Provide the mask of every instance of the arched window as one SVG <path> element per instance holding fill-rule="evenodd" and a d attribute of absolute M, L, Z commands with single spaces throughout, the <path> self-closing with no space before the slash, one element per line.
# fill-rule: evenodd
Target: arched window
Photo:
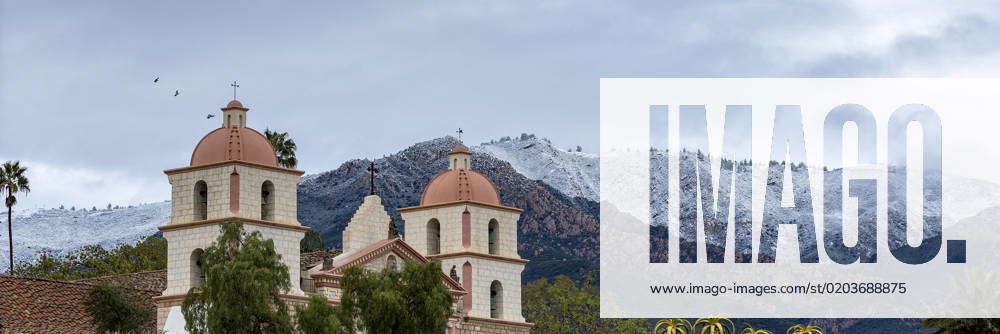
<path fill-rule="evenodd" d="M 201 286 L 205 281 L 205 276 L 203 262 L 203 250 L 199 248 L 194 250 L 191 255 L 190 260 L 190 274 L 191 272 L 190 280 L 190 284 L 192 287 Z"/>
<path fill-rule="evenodd" d="M 204 181 L 199 181 L 195 184 L 193 196 L 194 198 L 193 202 L 194 206 L 194 219 L 192 219 L 196 221 L 203 220 L 207 220 L 207 212 L 208 194 L 207 183 Z"/>
<path fill-rule="evenodd" d="M 489 254 L 497 255 L 499 251 L 498 246 L 499 223 L 495 219 L 491 219 L 488 225 L 488 248 Z"/>
<path fill-rule="evenodd" d="M 262 184 L 261 191 L 261 220 L 268 221 L 274 221 L 274 184 L 270 181 L 266 181 Z"/>
<path fill-rule="evenodd" d="M 429 255 L 439 254 L 441 250 L 440 247 L 440 222 L 436 219 L 431 219 L 427 225 L 427 251 Z"/>
<path fill-rule="evenodd" d="M 502 285 L 498 280 L 494 280 L 490 287 L 490 317 L 497 319 L 502 317 L 503 299 L 503 290 Z"/>
<path fill-rule="evenodd" d="M 387 258 L 386 264 L 386 268 L 393 271 L 396 271 L 398 267 L 396 257 L 393 255 L 389 255 Z"/>

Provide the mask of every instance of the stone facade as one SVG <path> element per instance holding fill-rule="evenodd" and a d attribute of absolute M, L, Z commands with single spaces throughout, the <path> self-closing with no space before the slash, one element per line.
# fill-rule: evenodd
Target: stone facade
<path fill-rule="evenodd" d="M 388 238 L 388 227 L 391 219 L 382 205 L 380 197 L 376 195 L 370 195 L 365 197 L 363 202 L 355 213 L 342 234 L 342 244 L 343 252 L 340 256 L 345 256 L 355 252 L 375 243 Z"/>
<path fill-rule="evenodd" d="M 406 242 L 419 252 L 429 257 L 441 259 L 443 269 L 447 274 L 453 266 L 459 274 L 463 287 L 470 289 L 472 304 L 468 316 L 499 319 L 514 322 L 524 322 L 521 307 L 521 275 L 526 261 L 522 260 L 517 252 L 517 223 L 521 212 L 515 209 L 470 202 L 438 206 L 408 208 L 400 211 L 405 222 Z M 433 248 L 429 243 L 434 241 L 433 231 L 428 230 L 429 223 L 435 219 L 440 227 L 440 252 L 435 255 L 428 251 Z M 500 306 L 499 315 L 491 311 L 491 287 L 494 281 L 499 282 L 501 294 L 498 298 Z M 489 227 L 491 222 L 496 222 L 496 246 L 491 254 L 489 243 Z M 464 267 L 467 262 L 471 267 L 471 277 L 466 277 Z M 463 240 L 466 229 L 470 240 L 467 247 Z M 464 226 L 463 215 L 468 212 L 468 227 Z M 466 284 L 471 279 L 471 287 Z"/>
<path fill-rule="evenodd" d="M 388 253 L 377 257 L 362 265 L 366 270 L 375 271 L 380 271 L 389 267 L 390 258 L 392 258 L 396 263 L 397 268 L 402 268 L 404 259 L 399 256 L 398 254 Z M 315 288 L 315 292 L 323 295 L 328 298 L 331 302 L 339 302 L 341 297 L 341 289 L 336 286 L 324 285 L 326 286 L 320 286 Z"/>
<path fill-rule="evenodd" d="M 400 213 L 404 221 L 407 243 L 423 255 L 435 255 L 429 253 L 428 230 L 429 222 L 434 219 L 438 221 L 440 228 L 440 253 L 473 252 L 489 254 L 489 225 L 491 221 L 496 221 L 499 229 L 496 255 L 512 258 L 520 259 L 517 250 L 517 226 L 520 215 L 519 211 L 470 202 L 441 206 L 437 206 L 412 210 L 401 210 Z M 468 210 L 470 218 L 470 232 L 471 242 L 468 248 L 463 245 L 463 213 Z"/>
<path fill-rule="evenodd" d="M 157 306 L 156 317 L 157 331 L 163 331 L 169 314 L 172 308 L 175 307 L 180 308 L 183 302 L 183 298 L 173 298 L 169 299 L 156 301 Z M 293 327 L 296 326 L 296 316 L 297 308 L 305 307 L 308 304 L 308 300 L 304 298 L 292 297 L 281 298 L 288 307 L 289 314 Z"/>
<path fill-rule="evenodd" d="M 178 298 L 174 299 L 164 300 L 157 301 L 157 309 L 156 313 L 157 325 L 157 331 L 162 331 L 166 322 L 167 318 L 172 307 L 181 307 L 183 300 L 182 298 Z"/>
<path fill-rule="evenodd" d="M 508 323 L 504 322 L 491 321 L 488 319 L 473 319 L 467 318 L 455 329 L 454 334 L 526 334 L 531 332 L 532 326 L 527 324 Z"/>
<path fill-rule="evenodd" d="M 189 289 L 197 282 L 193 255 L 196 250 L 209 248 L 219 235 L 219 224 L 207 224 L 186 228 L 167 230 L 162 233 L 168 244 L 167 277 L 167 288 L 162 295 L 166 296 L 186 294 Z M 288 229 L 249 223 L 244 223 L 244 229 L 247 233 L 260 232 L 263 239 L 269 239 L 273 240 L 276 252 L 280 254 L 283 262 L 289 269 L 291 288 L 288 293 L 292 295 L 305 295 L 299 286 L 300 278 L 299 244 L 304 235 L 304 231 L 295 229 Z"/>
<path fill-rule="evenodd" d="M 462 256 L 453 258 L 441 258 L 442 268 L 447 273 L 454 265 L 460 278 L 460 284 L 470 290 L 472 303 L 472 307 L 467 315 L 475 317 L 492 318 L 491 305 L 491 288 L 495 281 L 499 283 L 501 294 L 499 298 L 499 314 L 495 319 L 519 322 L 525 322 L 521 308 L 521 276 L 525 264 L 470 256 Z M 471 268 L 471 277 L 466 277 L 463 267 L 468 262 Z M 471 279 L 471 288 L 466 282 Z"/>
<path fill-rule="evenodd" d="M 262 220 L 262 186 L 267 180 L 273 184 L 273 218 L 267 220 L 282 224 L 301 226 L 297 220 L 297 186 L 300 174 L 289 170 L 280 170 L 234 161 L 229 163 L 213 166 L 186 168 L 175 171 L 168 171 L 168 179 L 172 187 L 171 202 L 171 219 L 167 224 L 184 224 L 198 221 L 196 214 L 196 184 L 200 181 L 205 181 L 207 188 L 207 220 L 229 217 L 237 217 Z M 232 185 L 238 185 L 238 211 L 233 211 Z M 238 182 L 232 182 L 234 170 L 238 176 Z"/>

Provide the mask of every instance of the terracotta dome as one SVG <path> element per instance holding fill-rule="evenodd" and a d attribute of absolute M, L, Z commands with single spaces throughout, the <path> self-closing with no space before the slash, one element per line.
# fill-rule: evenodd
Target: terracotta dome
<path fill-rule="evenodd" d="M 190 166 L 198 166 L 227 161 L 236 160 L 269 166 L 278 167 L 278 162 L 273 148 L 268 140 L 260 133 L 250 128 L 242 127 L 235 127 L 227 128 L 223 127 L 212 131 L 200 140 L 192 154 Z M 239 105 L 238 101 L 232 101 L 230 107 L 235 102 Z"/>
<path fill-rule="evenodd" d="M 449 154 L 462 153 L 466 153 L 471 154 L 467 147 L 461 144 L 455 146 L 451 152 L 449 152 Z"/>
<path fill-rule="evenodd" d="M 225 106 L 227 107 L 221 108 L 224 110 L 234 108 L 248 110 L 240 101 L 236 100 L 232 100 Z"/>
<path fill-rule="evenodd" d="M 444 171 L 433 178 L 424 189 L 421 198 L 420 205 L 430 205 L 434 204 L 466 200 L 480 202 L 495 205 L 501 205 L 498 192 L 492 183 L 483 175 L 477 172 L 461 169 Z"/>

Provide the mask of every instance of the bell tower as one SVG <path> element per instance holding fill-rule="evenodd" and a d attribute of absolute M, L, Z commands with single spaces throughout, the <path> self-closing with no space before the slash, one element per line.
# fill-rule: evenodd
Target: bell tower
<path fill-rule="evenodd" d="M 517 252 L 517 225 L 522 209 L 502 205 L 496 188 L 484 175 L 471 170 L 472 154 L 464 145 L 458 145 L 448 153 L 448 169 L 435 176 L 425 187 L 418 206 L 398 209 L 405 222 L 406 242 L 428 258 L 440 260 L 447 275 L 454 266 L 461 285 L 470 294 L 463 297 L 461 309 L 465 316 L 484 322 L 511 325 L 518 327 L 528 326 L 521 312 L 521 276 L 524 266 L 528 261 L 521 258 Z"/>
<path fill-rule="evenodd" d="M 305 298 L 300 286 L 300 260 L 299 243 L 308 229 L 297 222 L 297 185 L 302 171 L 280 167 L 274 150 L 269 141 L 259 132 L 246 126 L 246 114 L 250 110 L 234 99 L 221 109 L 223 118 L 221 126 L 211 131 L 198 142 L 187 166 L 164 171 L 171 186 L 171 220 L 159 228 L 168 244 L 167 286 L 162 295 L 156 298 L 158 308 L 157 317 L 158 329 L 162 329 L 169 314 L 177 309 L 189 289 L 204 283 L 201 256 L 204 249 L 211 246 L 218 236 L 220 222 L 240 221 L 247 232 L 259 231 L 265 239 L 273 239 L 275 250 L 289 270 L 291 287 L 286 293 L 287 298 Z"/>
<path fill-rule="evenodd" d="M 242 106 L 242 105 L 239 101 L 233 100 L 224 108 L 222 108 L 224 124 L 223 125 L 224 128 L 239 127 L 246 127 L 246 114 L 249 109 Z"/>

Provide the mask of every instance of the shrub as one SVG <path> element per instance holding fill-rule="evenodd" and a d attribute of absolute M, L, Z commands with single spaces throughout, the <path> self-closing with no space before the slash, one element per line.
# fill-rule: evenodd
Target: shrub
<path fill-rule="evenodd" d="M 298 323 L 299 332 L 302 334 L 338 334 L 345 333 L 341 325 L 336 316 L 337 311 L 335 307 L 329 304 L 328 300 L 325 296 L 319 295 L 312 295 L 306 307 L 302 308 L 297 308 L 296 318 Z"/>
<path fill-rule="evenodd" d="M 153 312 L 142 303 L 137 302 L 136 297 L 128 294 L 124 288 L 100 283 L 89 290 L 87 298 L 84 303 L 85 309 L 95 327 L 102 333 L 107 332 L 124 332 L 137 333 L 147 331 L 148 325 L 152 322 Z"/>

